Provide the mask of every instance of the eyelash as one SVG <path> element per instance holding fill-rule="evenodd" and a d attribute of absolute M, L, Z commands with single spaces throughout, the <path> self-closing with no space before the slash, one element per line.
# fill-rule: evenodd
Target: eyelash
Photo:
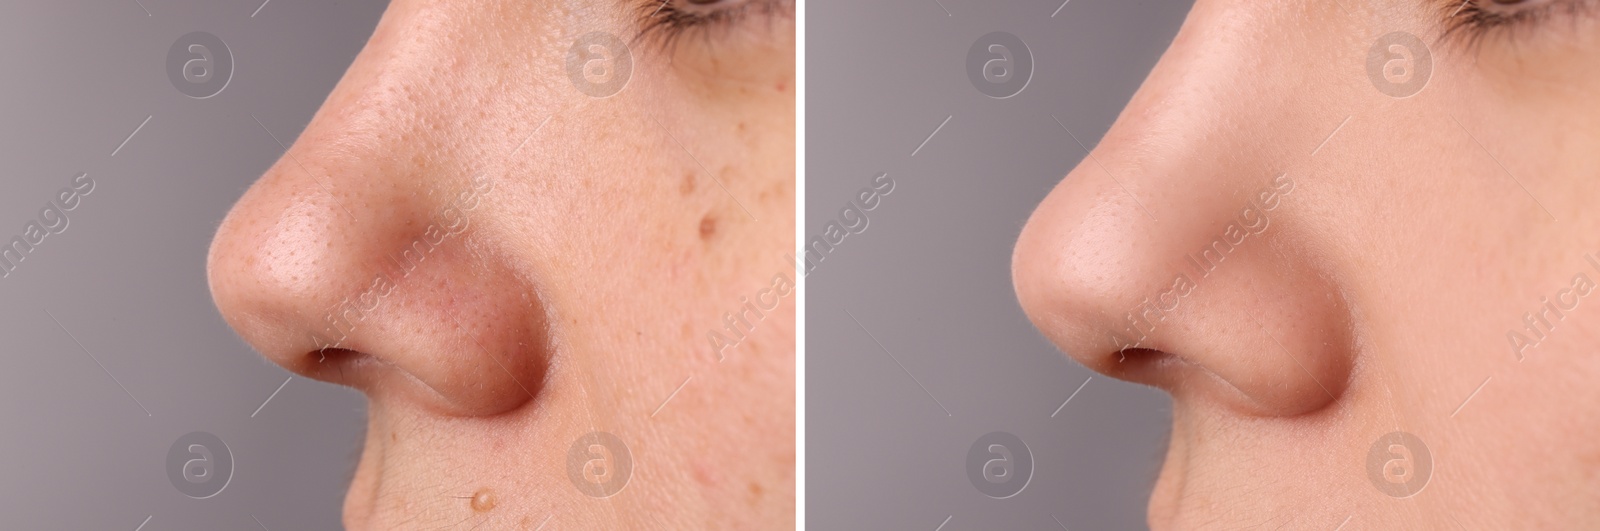
<path fill-rule="evenodd" d="M 723 8 L 713 4 L 701 9 L 684 9 L 677 6 L 682 0 L 646 0 L 641 4 L 640 12 L 643 22 L 636 40 L 649 40 L 669 49 L 681 38 L 693 32 L 709 33 L 710 30 L 728 27 L 754 14 L 773 14 L 784 10 L 787 5 L 792 5 L 792 0 L 724 0 L 720 3 L 729 5 Z"/>
<path fill-rule="evenodd" d="M 1461 40 L 1470 45 L 1480 44 L 1483 40 L 1496 34 L 1513 34 L 1529 29 L 1539 27 L 1550 19 L 1564 15 L 1574 19 L 1588 9 L 1593 2 L 1585 0 L 1527 0 L 1524 5 L 1507 5 L 1496 8 L 1487 8 L 1479 4 L 1493 0 L 1466 0 L 1462 2 L 1445 2 L 1448 18 L 1442 40 Z"/>

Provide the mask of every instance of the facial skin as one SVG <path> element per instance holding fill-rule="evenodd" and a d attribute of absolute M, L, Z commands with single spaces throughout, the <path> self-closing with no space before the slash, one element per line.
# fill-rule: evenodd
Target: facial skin
<path fill-rule="evenodd" d="M 369 42 L 290 151 L 242 197 L 218 230 L 208 262 L 212 294 L 225 319 L 266 358 L 307 377 L 354 386 L 370 397 L 367 441 L 345 504 L 345 525 L 352 529 L 557 529 L 766 529 L 791 527 L 794 517 L 794 268 L 782 258 L 794 248 L 794 6 L 765 0 L 712 5 L 670 4 L 664 10 L 746 8 L 743 15 L 689 30 L 669 44 L 659 28 L 635 40 L 659 4 L 634 0 L 500 2 L 396 0 Z M 598 30 L 631 43 L 632 75 L 622 92 L 600 99 L 580 91 L 567 73 L 567 53 L 575 39 Z M 569 480 L 569 448 L 593 430 L 614 434 L 628 446 L 633 464 L 630 482 L 611 498 L 590 497 Z M 716 350 L 708 340 L 714 331 L 734 341 L 725 319 L 731 313 L 744 317 L 738 346 Z M 746 300 L 770 309 L 750 312 Z"/>
<path fill-rule="evenodd" d="M 1477 0 L 1474 9 L 1541 12 L 1532 22 L 1482 31 L 1461 27 L 1444 36 L 1459 0 L 1283 1 L 1200 0 L 1163 58 L 1099 145 L 1040 205 L 1021 234 L 1014 256 L 1014 280 L 1020 303 L 1037 326 L 1068 355 L 1097 372 L 1163 388 L 1174 396 L 1172 439 L 1147 515 L 1154 528 L 1427 529 L 1575 529 L 1600 523 L 1600 364 L 1594 346 L 1600 338 L 1600 269 L 1584 257 L 1600 253 L 1600 109 L 1592 98 L 1600 84 L 1600 31 L 1588 0 L 1531 0 L 1506 6 Z M 1367 54 L 1374 41 L 1393 30 L 1413 33 L 1432 50 L 1432 77 L 1420 93 L 1401 99 L 1380 92 L 1367 73 Z M 1430 480 L 1409 498 L 1387 495 L 1368 474 L 1369 452 L 1382 435 L 1406 431 L 1425 443 L 1433 458 Z M 1189 258 L 1230 233 L 1247 235 L 1203 276 Z M 1144 314 L 1144 340 L 1128 332 L 1129 315 L 1148 299 L 1171 310 Z M 1260 197 L 1281 175 L 1293 183 L 1271 210 Z M 1240 216 L 1253 202 L 1270 222 L 1257 234 L 1246 227 L 1260 218 Z M 1182 273 L 1193 285 L 1163 299 Z M 1538 343 L 1514 350 L 1511 332 Z M 1403 459 L 1384 444 L 1378 462 Z M 1545 299 L 1570 308 L 1546 313 Z"/>

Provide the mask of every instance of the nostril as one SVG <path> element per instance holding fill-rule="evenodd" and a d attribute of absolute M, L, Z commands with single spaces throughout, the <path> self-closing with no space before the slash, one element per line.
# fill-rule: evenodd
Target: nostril
<path fill-rule="evenodd" d="M 1144 363 L 1148 363 L 1159 358 L 1169 356 L 1168 354 L 1159 350 L 1147 348 L 1126 348 L 1116 353 L 1118 363 L 1131 363 L 1135 364 Z"/>
<path fill-rule="evenodd" d="M 308 352 L 301 360 L 301 372 L 311 378 L 361 389 L 364 383 L 371 381 L 372 377 L 370 366 L 383 363 L 379 358 L 360 351 L 344 348 L 327 347 Z"/>
<path fill-rule="evenodd" d="M 1154 348 L 1130 347 L 1115 352 L 1105 359 L 1102 369 L 1108 376 L 1158 387 L 1168 387 L 1172 382 L 1173 374 L 1193 364 L 1178 355 Z"/>
<path fill-rule="evenodd" d="M 356 351 L 347 349 L 330 347 L 321 349 L 313 353 L 317 358 L 318 363 L 336 363 L 347 362 L 352 359 L 364 355 Z"/>
<path fill-rule="evenodd" d="M 1265 407 L 1253 395 L 1229 377 L 1238 377 L 1220 372 L 1198 359 L 1178 353 L 1152 348 L 1140 348 L 1134 347 L 1116 351 L 1101 359 L 1103 365 L 1097 369 L 1109 376 L 1162 389 L 1176 396 L 1187 395 L 1191 397 L 1206 396 L 1222 399 L 1237 406 L 1257 411 Z"/>

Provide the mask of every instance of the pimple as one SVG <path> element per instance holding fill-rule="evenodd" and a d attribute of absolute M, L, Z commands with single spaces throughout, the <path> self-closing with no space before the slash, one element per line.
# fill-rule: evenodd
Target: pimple
<path fill-rule="evenodd" d="M 697 462 L 692 466 L 691 473 L 693 478 L 700 484 L 706 487 L 715 487 L 720 483 L 713 469 L 702 462 Z"/>
<path fill-rule="evenodd" d="M 495 498 L 491 490 L 486 487 L 476 492 L 471 500 L 471 506 L 477 512 L 482 513 L 493 509 L 496 503 Z"/>

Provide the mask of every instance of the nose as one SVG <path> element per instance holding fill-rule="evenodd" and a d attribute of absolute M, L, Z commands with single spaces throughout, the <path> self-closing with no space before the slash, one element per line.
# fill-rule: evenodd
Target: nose
<path fill-rule="evenodd" d="M 528 403 L 537 392 L 548 362 L 545 317 L 531 278 L 504 259 L 490 212 L 495 208 L 495 180 L 485 176 L 470 177 L 459 169 L 474 164 L 461 153 L 417 140 L 427 137 L 427 109 L 392 102 L 356 108 L 390 109 L 379 115 L 345 114 L 319 115 L 286 154 L 240 199 L 220 226 L 208 256 L 208 276 L 214 300 L 226 321 L 263 356 L 289 370 L 308 377 L 356 387 L 375 400 L 407 401 L 447 415 L 494 415 Z"/>
<path fill-rule="evenodd" d="M 1227 57 L 1253 57 L 1246 39 L 1182 34 L 1103 140 L 1042 202 L 1023 229 L 1013 255 L 1013 279 L 1019 302 L 1036 326 L 1065 353 L 1089 368 L 1111 376 L 1164 388 L 1178 399 L 1213 403 L 1248 416 L 1290 416 L 1315 411 L 1337 401 L 1351 372 L 1354 341 L 1346 292 L 1308 220 L 1312 199 L 1320 193 L 1305 156 L 1337 121 L 1262 104 L 1275 87 L 1240 88 Z M 1264 143 L 1249 125 L 1268 121 L 1293 132 Z M 1064 134 L 1062 139 L 1075 150 L 1079 146 Z"/>

